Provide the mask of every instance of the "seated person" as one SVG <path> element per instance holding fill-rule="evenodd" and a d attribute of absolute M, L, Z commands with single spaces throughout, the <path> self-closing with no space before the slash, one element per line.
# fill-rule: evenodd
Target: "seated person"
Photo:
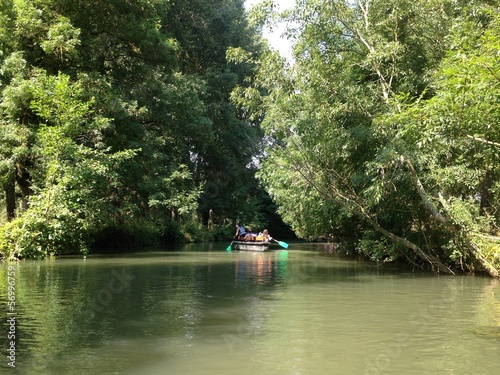
<path fill-rule="evenodd" d="M 257 234 L 253 232 L 251 228 L 248 228 L 248 230 L 244 238 L 245 241 L 255 241 L 257 236 Z"/>
<path fill-rule="evenodd" d="M 268 230 L 266 229 L 264 229 L 264 231 L 260 233 L 259 234 L 256 238 L 257 242 L 258 241 L 268 242 L 272 240 L 272 237 L 268 234 Z"/>

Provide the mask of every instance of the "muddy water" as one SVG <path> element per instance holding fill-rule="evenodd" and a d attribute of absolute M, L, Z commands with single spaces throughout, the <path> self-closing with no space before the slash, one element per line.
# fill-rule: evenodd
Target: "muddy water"
<path fill-rule="evenodd" d="M 46 374 L 313 374 L 497 374 L 500 367 L 500 283 L 486 277 L 438 276 L 381 267 L 366 262 L 340 258 L 324 245 L 292 244 L 286 252 L 278 246 L 268 253 L 227 252 L 225 243 L 187 246 L 120 256 L 32 261 L 0 265 L 0 294 L 4 353 L 0 373 Z M 15 279 L 15 288 L 9 295 L 16 305 L 9 304 L 8 282 Z M 14 343 L 14 362 L 9 357 L 10 342 Z"/>

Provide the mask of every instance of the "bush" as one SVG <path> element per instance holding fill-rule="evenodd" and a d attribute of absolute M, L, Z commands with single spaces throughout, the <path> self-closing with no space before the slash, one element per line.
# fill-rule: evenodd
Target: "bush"
<path fill-rule="evenodd" d="M 75 254 L 80 253 L 84 255 L 88 254 L 89 246 L 91 244 L 95 228 L 100 222 L 99 212 L 95 208 L 94 204 L 89 205 L 79 198 L 77 194 L 69 190 L 63 185 L 54 185 L 40 193 L 31 197 L 29 207 L 22 216 L 2 226 L 2 234 L 0 238 L 0 248 L 5 257 L 28 258 L 42 258 L 48 255 Z"/>
<path fill-rule="evenodd" d="M 97 250 L 101 249 L 120 248 L 142 247 L 145 246 L 156 246 L 161 242 L 162 232 L 162 227 L 154 222 L 144 219 L 128 220 L 122 223 L 115 222 L 109 224 L 97 232 L 93 244 L 93 249 Z"/>
<path fill-rule="evenodd" d="M 183 237 L 184 241 L 189 242 L 216 241 L 220 241 L 227 240 L 233 236 L 233 227 L 228 225 L 224 226 L 214 226 L 212 230 L 209 230 L 206 226 L 202 225 L 199 221 L 195 220 L 191 220 L 186 222 L 181 226 L 181 230 Z"/>
<path fill-rule="evenodd" d="M 30 213 L 16 219 L 2 227 L 0 238 L 0 250 L 5 258 L 42 258 L 48 255 L 55 255 L 81 253 L 85 255 L 88 253 L 88 242 L 84 239 L 88 236 L 85 230 L 77 221 L 60 220 L 56 218 L 47 218 L 43 216 L 37 216 Z"/>

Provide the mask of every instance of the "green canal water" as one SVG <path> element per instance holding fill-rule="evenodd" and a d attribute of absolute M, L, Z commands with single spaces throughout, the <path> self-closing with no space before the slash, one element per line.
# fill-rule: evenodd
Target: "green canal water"
<path fill-rule="evenodd" d="M 286 252 L 278 246 L 268 253 L 226 252 L 227 243 L 181 246 L 163 251 L 152 251 L 123 255 L 21 262 L 0 264 L 0 306 L 3 352 L 0 374 L 127 374 L 131 375 L 168 374 L 347 374 L 498 374 L 500 369 L 500 281 L 478 276 L 438 276 L 396 269 L 340 257 L 323 244 L 292 244 Z M 16 282 L 9 294 L 8 282 Z"/>

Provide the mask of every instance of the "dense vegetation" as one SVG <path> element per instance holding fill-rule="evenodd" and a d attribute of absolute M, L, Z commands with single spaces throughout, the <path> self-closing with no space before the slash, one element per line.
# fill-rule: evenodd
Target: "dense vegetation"
<path fill-rule="evenodd" d="M 440 272 L 485 271 L 498 278 L 500 266 L 500 175 L 497 167 L 500 155 L 500 16 L 498 0 L 463 0 L 297 1 L 294 9 L 276 14 L 272 0 L 265 0 L 247 16 L 242 0 L 98 0 L 90 2 L 63 0 L 15 0 L 2 2 L 0 13 L 0 178 L 6 215 L 0 229 L 0 252 L 5 257 L 24 257 L 87 251 L 96 246 L 166 240 L 230 237 L 235 219 L 263 226 L 276 219 L 270 196 L 279 207 L 278 212 L 300 237 L 311 239 L 320 236 L 332 236 L 346 252 L 357 251 L 377 261 L 401 261 Z M 280 19 L 289 23 L 288 37 L 294 41 L 294 64 L 268 49 L 260 35 L 260 27 Z"/>
<path fill-rule="evenodd" d="M 282 18 L 289 23 L 288 35 L 294 42 L 294 62 L 292 66 L 275 54 L 266 53 L 259 62 L 251 86 L 235 89 L 234 101 L 252 110 L 254 118 L 264 117 L 262 127 L 273 140 L 259 174 L 268 191 L 279 205 L 282 216 L 301 237 L 313 238 L 319 235 L 334 235 L 347 251 L 354 249 L 380 261 L 402 261 L 441 272 L 470 271 L 481 270 L 498 277 L 500 266 L 500 190 L 500 174 L 498 170 L 500 151 L 500 11 L 498 1 L 414 0 L 349 1 L 339 0 L 319 1 L 297 1 L 295 9 L 279 14 L 273 11 L 272 1 L 265 1 L 254 13 L 263 23 Z M 234 49 L 231 56 L 236 61 L 253 61 L 242 49 Z"/>
<path fill-rule="evenodd" d="M 276 219 L 271 200 L 254 178 L 261 147 L 261 132 L 257 122 L 248 120 L 228 99 L 235 85 L 243 85 L 252 68 L 251 64 L 234 65 L 226 60 L 226 50 L 229 46 L 242 48 L 258 55 L 265 45 L 257 30 L 248 24 L 243 1 L 227 0 L 109 0 L 85 1 L 63 0 L 2 0 L 0 12 L 0 170 L 1 200 L 7 215 L 0 222 L 0 253 L 5 257 L 37 257 L 49 254 L 83 253 L 100 246 L 145 245 L 162 241 L 228 238 L 233 235 L 233 219 L 263 226 Z"/>

